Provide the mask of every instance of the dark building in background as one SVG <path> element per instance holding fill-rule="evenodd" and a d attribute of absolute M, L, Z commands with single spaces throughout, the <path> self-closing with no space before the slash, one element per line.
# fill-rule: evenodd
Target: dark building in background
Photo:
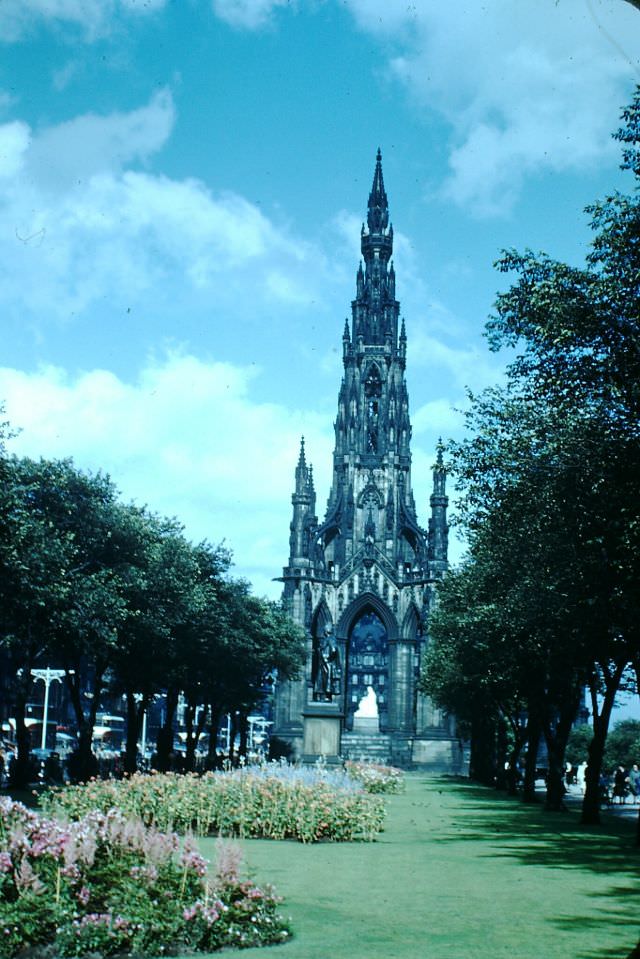
<path fill-rule="evenodd" d="M 277 685 L 274 734 L 288 742 L 297 756 L 305 754 L 305 724 L 311 716 L 330 715 L 339 726 L 339 755 L 454 771 L 462 765 L 454 718 L 443 715 L 416 689 L 421 659 L 427 641 L 428 615 L 434 596 L 434 584 L 447 570 L 447 500 L 441 450 L 437 451 L 427 530 L 419 525 L 411 478 L 411 430 L 405 374 L 407 339 L 395 290 L 395 274 L 392 259 L 393 239 L 379 151 L 361 240 L 362 260 L 357 272 L 351 324 L 347 322 L 342 336 L 344 373 L 338 399 L 332 485 L 324 520 L 318 520 L 313 475 L 302 442 L 295 474 L 289 560 L 283 572 L 284 600 L 292 618 L 304 627 L 309 641 L 306 673 L 300 680 Z M 363 720 L 356 714 L 364 698 L 378 715 Z"/>

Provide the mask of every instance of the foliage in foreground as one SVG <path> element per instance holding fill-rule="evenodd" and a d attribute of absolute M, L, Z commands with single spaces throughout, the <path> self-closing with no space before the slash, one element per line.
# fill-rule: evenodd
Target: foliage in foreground
<path fill-rule="evenodd" d="M 28 949 L 50 946 L 62 957 L 123 954 L 152 955 L 188 950 L 209 952 L 227 946 L 259 946 L 282 941 L 290 935 L 285 921 L 277 913 L 278 900 L 271 889 L 263 889 L 239 878 L 239 858 L 234 850 L 221 850 L 216 875 L 210 883 L 207 878 L 207 865 L 190 840 L 181 842 L 177 835 L 146 828 L 140 820 L 127 819 L 120 811 L 94 812 L 67 826 L 39 816 L 21 805 L 4 799 L 0 805 L 0 955 L 12 957 Z"/>
<path fill-rule="evenodd" d="M 296 839 L 303 842 L 373 840 L 383 827 L 385 813 L 384 800 L 366 793 L 358 783 L 344 772 L 333 772 L 323 769 L 301 769 L 274 764 L 264 767 L 251 767 L 230 772 L 180 776 L 175 774 L 135 775 L 125 780 L 93 781 L 87 784 L 52 790 L 42 798 L 44 808 L 53 813 L 76 819 L 96 808 L 104 813 L 115 807 L 128 816 L 140 817 L 146 825 L 165 831 L 192 832 L 199 836 L 216 835 L 247 838 Z"/>
<path fill-rule="evenodd" d="M 372 794 L 395 794 L 403 792 L 405 787 L 404 777 L 401 771 L 397 768 L 380 764 L 366 762 L 349 761 L 345 762 L 345 770 L 349 776 L 361 784 L 365 792 Z"/>

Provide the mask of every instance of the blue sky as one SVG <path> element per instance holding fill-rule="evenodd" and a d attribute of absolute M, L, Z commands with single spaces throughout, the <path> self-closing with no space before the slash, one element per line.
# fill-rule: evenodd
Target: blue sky
<path fill-rule="evenodd" d="M 640 14 L 622 0 L 503 0 L 455 4 L 372 0 L 1 0 L 0 16 L 0 390 L 10 422 L 23 430 L 10 448 L 29 455 L 72 456 L 80 467 L 108 470 L 125 497 L 182 520 L 191 538 L 227 542 L 234 552 L 236 573 L 250 578 L 259 594 L 279 595 L 273 579 L 286 561 L 293 473 L 302 432 L 314 465 L 321 512 L 328 494 L 344 320 L 354 294 L 360 230 L 379 146 L 396 238 L 397 289 L 408 331 L 408 380 L 414 429 L 413 483 L 421 520 L 425 524 L 435 442 L 458 431 L 466 386 L 479 390 L 499 377 L 502 359 L 488 353 L 481 332 L 502 279 L 491 267 L 502 247 L 530 247 L 579 264 L 590 240 L 583 206 L 609 190 L 630 186 L 618 169 L 618 148 L 610 136 L 640 74 Z"/>

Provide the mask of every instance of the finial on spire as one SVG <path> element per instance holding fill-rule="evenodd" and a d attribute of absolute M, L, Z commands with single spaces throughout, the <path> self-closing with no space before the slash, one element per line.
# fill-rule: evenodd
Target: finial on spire
<path fill-rule="evenodd" d="M 436 448 L 437 454 L 437 458 L 436 462 L 438 467 L 443 467 L 443 460 L 444 444 L 441 435 L 438 439 Z"/>
<path fill-rule="evenodd" d="M 298 464 L 301 468 L 306 466 L 305 451 L 305 441 L 304 436 L 301 435 L 299 460 Z"/>
<path fill-rule="evenodd" d="M 378 147 L 372 189 L 369 198 L 367 221 L 370 233 L 380 233 L 387 229 L 388 223 L 388 204 L 386 192 L 384 186 L 381 161 L 382 156 L 380 148 Z"/>

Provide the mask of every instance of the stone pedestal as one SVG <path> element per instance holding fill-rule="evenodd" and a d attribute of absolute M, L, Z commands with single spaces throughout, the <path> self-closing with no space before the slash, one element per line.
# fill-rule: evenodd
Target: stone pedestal
<path fill-rule="evenodd" d="M 302 762 L 307 763 L 314 763 L 321 759 L 328 764 L 337 764 L 341 762 L 340 750 L 343 715 L 337 703 L 318 703 L 308 703 L 303 712 L 304 732 Z"/>

